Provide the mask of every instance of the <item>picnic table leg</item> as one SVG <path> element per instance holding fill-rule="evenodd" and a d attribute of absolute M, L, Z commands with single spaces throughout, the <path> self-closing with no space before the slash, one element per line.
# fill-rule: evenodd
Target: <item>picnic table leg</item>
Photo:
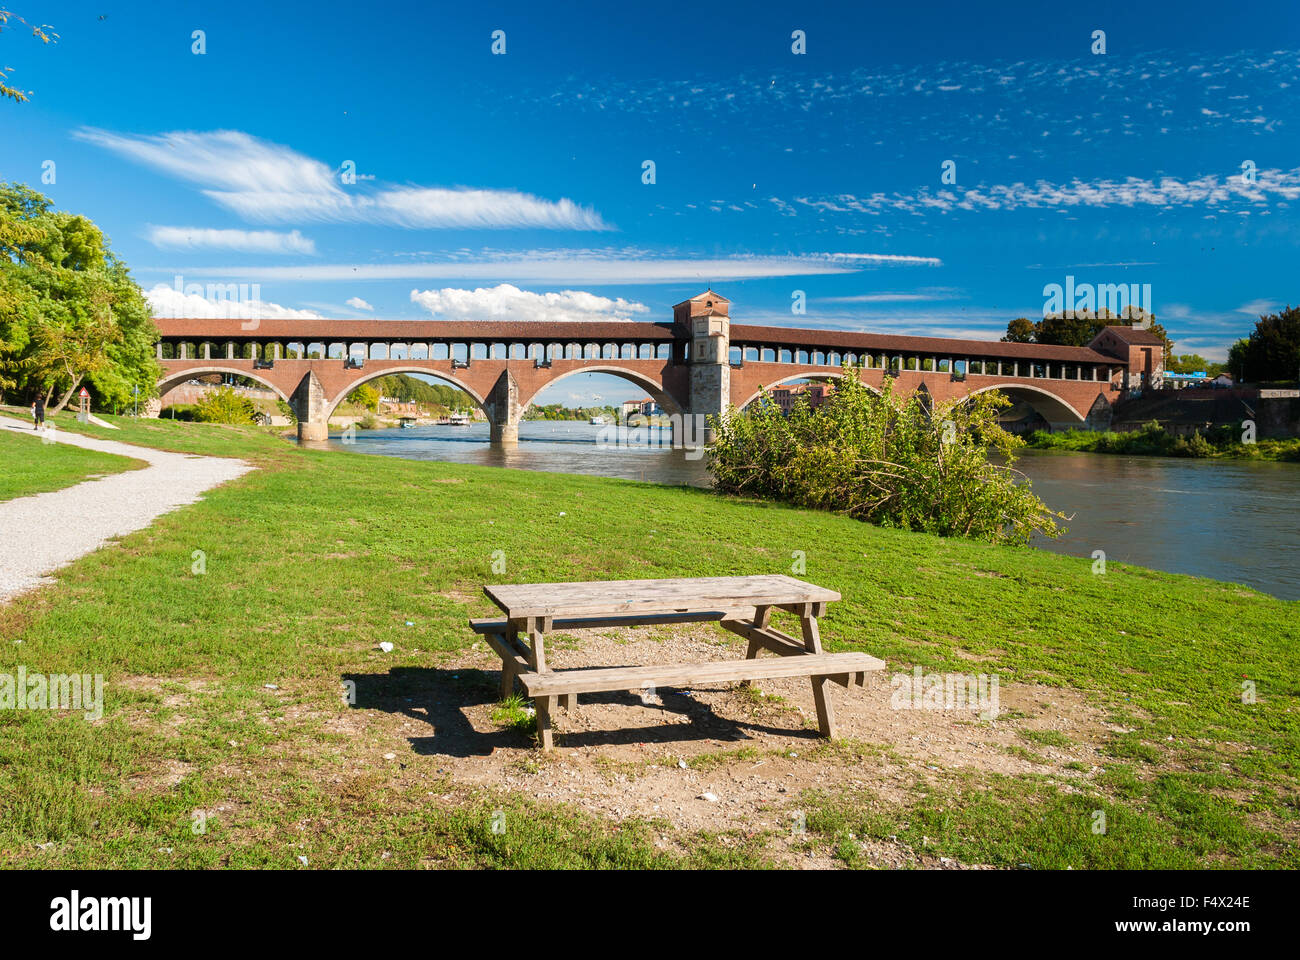
<path fill-rule="evenodd" d="M 553 750 L 553 743 L 550 712 L 553 696 L 536 696 L 534 700 L 537 729 L 539 744 L 543 751 Z"/>
<path fill-rule="evenodd" d="M 550 672 L 545 659 L 544 636 L 551 625 L 551 617 L 539 618 L 529 617 L 524 624 L 528 637 L 529 663 L 538 674 Z M 542 750 L 547 751 L 553 749 L 553 740 L 551 724 L 551 710 L 554 704 L 555 696 L 534 696 L 534 706 L 539 744 Z"/>
<path fill-rule="evenodd" d="M 762 629 L 767 627 L 770 622 L 771 606 L 761 606 L 756 608 L 752 624 L 757 628 Z M 758 641 L 750 638 L 745 659 L 755 659 L 762 648 Z M 746 687 L 752 684 L 751 680 L 746 679 L 739 682 L 741 687 Z"/>
<path fill-rule="evenodd" d="M 503 657 L 500 695 L 503 700 L 512 695 L 514 688 L 516 673 L 515 667 L 513 662 Z M 507 647 L 513 648 L 518 644 L 518 631 L 512 627 L 508 627 L 506 637 Z"/>
<path fill-rule="evenodd" d="M 833 707 L 830 701 L 828 687 L 831 681 L 825 676 L 813 676 L 811 680 L 814 699 L 818 717 L 819 728 L 823 736 L 829 739 L 835 739 L 838 735 Z M 801 621 L 805 649 L 810 653 L 819 654 L 823 653 L 816 616 L 805 613 Z"/>

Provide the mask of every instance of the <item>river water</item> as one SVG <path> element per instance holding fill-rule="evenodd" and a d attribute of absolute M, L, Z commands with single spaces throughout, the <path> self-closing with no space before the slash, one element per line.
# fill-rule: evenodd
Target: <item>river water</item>
<path fill-rule="evenodd" d="M 1085 558 L 1102 549 L 1108 562 L 1119 562 L 1245 584 L 1286 599 L 1300 599 L 1300 512 L 1294 507 L 1300 484 L 1300 464 L 1188 460 L 1026 450 L 1017 465 L 1031 480 L 1035 492 L 1052 508 L 1072 517 L 1068 533 L 1057 541 L 1037 540 L 1038 547 Z M 641 429 L 631 432 L 576 422 L 524 421 L 516 447 L 491 447 L 486 424 L 356 432 L 355 442 L 347 444 L 334 435 L 327 446 L 363 453 L 543 471 L 599 475 L 668 484 L 709 485 L 705 461 L 696 451 L 671 450 L 667 431 Z"/>

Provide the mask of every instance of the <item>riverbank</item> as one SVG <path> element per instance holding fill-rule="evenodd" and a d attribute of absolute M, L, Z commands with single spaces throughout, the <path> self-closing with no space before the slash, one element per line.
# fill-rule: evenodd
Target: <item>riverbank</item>
<path fill-rule="evenodd" d="M 652 866 L 863 865 L 1090 867 L 1296 866 L 1300 702 L 1295 605 L 1228 584 L 1112 563 L 1098 576 L 1091 560 L 878 529 L 841 517 L 739 500 L 692 488 L 300 449 L 261 429 L 112 418 L 115 439 L 184 452 L 240 457 L 261 468 L 65 569 L 55 585 L 0 608 L 0 671 L 103 672 L 106 688 L 103 720 L 39 711 L 7 712 L 0 744 L 0 791 L 15 800 L 0 817 L 0 863 L 52 867 L 191 867 Z M 773 685 L 676 693 L 643 729 L 625 730 L 626 716 L 602 726 L 602 711 L 647 710 L 634 696 L 560 718 L 557 757 L 539 757 L 511 707 L 497 708 L 493 659 L 464 621 L 491 612 L 482 583 L 786 572 L 802 554 L 802 577 L 843 593 L 822 624 L 828 647 L 886 657 L 890 674 L 913 670 L 996 674 L 1007 692 L 1004 712 L 991 722 L 964 711 L 889 711 L 890 682 L 835 697 L 852 737 L 831 746 L 809 736 L 798 691 Z M 690 633 L 662 627 L 637 636 L 628 653 L 690 648 L 702 657 L 743 656 L 714 625 Z M 616 652 L 623 637 L 572 635 L 556 647 L 576 665 Z M 101 437 L 111 432 L 62 420 L 58 427 Z M 193 574 L 193 551 L 205 551 L 205 573 Z"/>
<path fill-rule="evenodd" d="M 1300 439 L 1273 440 L 1262 439 L 1247 443 L 1241 442 L 1242 430 L 1237 428 L 1216 428 L 1203 435 L 1198 432 L 1189 437 L 1172 434 L 1155 425 L 1150 425 L 1143 430 L 1119 433 L 1082 430 L 1053 431 L 1034 431 L 1025 438 L 1027 446 L 1036 449 L 1127 455 L 1207 459 L 1300 462 Z"/>

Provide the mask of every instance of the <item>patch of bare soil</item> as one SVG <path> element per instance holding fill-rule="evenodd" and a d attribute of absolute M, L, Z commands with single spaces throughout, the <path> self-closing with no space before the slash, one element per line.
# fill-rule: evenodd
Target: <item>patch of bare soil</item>
<path fill-rule="evenodd" d="M 791 866 L 834 867 L 830 857 L 808 854 L 794 827 L 804 790 L 868 792 L 888 804 L 907 804 L 928 784 L 954 772 L 1047 775 L 1066 789 L 1096 773 L 1099 745 L 1109 736 L 1105 710 L 1070 689 L 1020 684 L 1000 684 L 1000 715 L 983 720 L 975 710 L 891 709 L 891 673 L 869 674 L 865 688 L 829 686 L 842 744 L 829 744 L 818 735 L 810 684 L 806 679 L 759 680 L 747 688 L 735 683 L 582 695 L 574 712 L 554 711 L 555 751 L 547 756 L 537 750 L 530 734 L 506 722 L 497 706 L 500 660 L 483 642 L 474 649 L 431 668 L 406 668 L 344 677 L 356 684 L 356 708 L 324 721 L 324 728 L 404 765 L 428 758 L 457 785 L 516 791 L 547 802 L 565 803 L 616 821 L 632 816 L 662 823 L 677 833 L 733 831 L 786 838 L 771 850 Z M 547 649 L 553 668 L 707 661 L 744 657 L 744 645 L 710 625 L 584 631 L 555 637 Z M 862 850 L 878 866 L 966 867 L 940 858 L 920 858 L 902 844 L 868 842 Z M 658 842 L 670 848 L 675 842 L 666 830 Z"/>

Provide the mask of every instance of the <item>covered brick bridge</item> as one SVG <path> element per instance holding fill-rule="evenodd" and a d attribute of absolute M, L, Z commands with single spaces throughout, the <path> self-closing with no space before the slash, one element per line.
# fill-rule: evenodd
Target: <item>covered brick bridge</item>
<path fill-rule="evenodd" d="M 1111 407 L 1123 390 L 1159 374 L 1160 341 L 1141 328 L 1110 328 L 1089 347 L 1065 347 L 749 325 L 730 322 L 729 301 L 710 290 L 675 306 L 671 322 L 577 322 L 573 323 L 274 319 L 257 320 L 155 319 L 162 335 L 157 354 L 165 373 L 158 385 L 160 395 L 203 373 L 229 373 L 259 381 L 294 406 L 302 439 L 325 439 L 331 414 L 350 392 L 371 379 L 394 373 L 430 374 L 465 391 L 487 415 L 493 443 L 514 443 L 523 413 L 545 387 L 578 372 L 608 373 L 636 383 L 669 414 L 683 417 L 717 414 L 752 402 L 763 388 L 798 379 L 836 377 L 844 360 L 861 368 L 862 381 L 878 389 L 885 376 L 894 376 L 905 394 L 924 386 L 934 399 L 944 400 L 996 389 L 1032 406 L 1054 428 L 1108 426 Z"/>

